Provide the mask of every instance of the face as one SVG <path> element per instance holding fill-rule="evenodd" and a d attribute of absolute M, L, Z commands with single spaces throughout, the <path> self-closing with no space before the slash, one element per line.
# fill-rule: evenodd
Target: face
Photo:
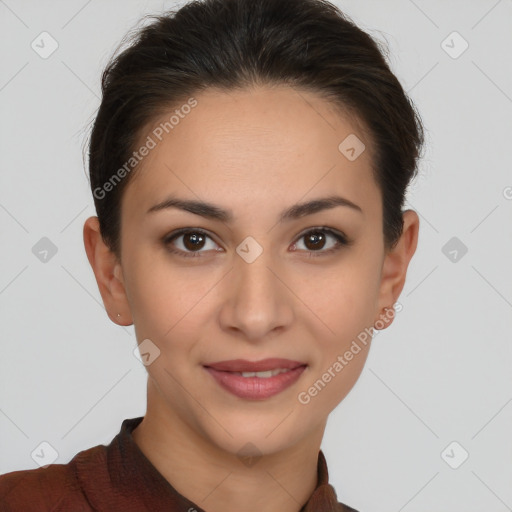
<path fill-rule="evenodd" d="M 152 129 L 170 117 L 170 113 L 157 121 L 147 132 L 157 143 L 141 163 L 140 172 L 124 191 L 121 214 L 121 260 L 113 269 L 122 291 L 108 307 L 122 309 L 134 324 L 138 343 L 147 340 L 151 359 L 159 354 L 146 368 L 154 391 L 153 406 L 218 448 L 234 454 L 249 441 L 265 454 L 295 445 L 323 430 L 328 415 L 355 385 L 367 357 L 370 338 L 361 334 L 373 326 L 385 306 L 390 308 L 399 295 L 412 242 L 394 262 L 385 250 L 382 229 L 382 197 L 371 171 L 370 143 L 356 125 L 315 94 L 286 87 L 262 88 L 227 93 L 210 90 L 195 96 L 197 104 L 160 142 Z M 294 369 L 271 378 L 242 376 L 206 368 L 216 363 L 235 360 L 258 361 L 270 358 L 286 359 Z M 339 149 L 340 143 L 353 134 L 367 147 L 355 160 Z M 213 209 L 161 207 L 170 198 L 208 203 Z M 333 197 L 342 198 L 327 204 L 311 203 L 309 209 L 291 207 Z M 286 364 L 277 362 L 264 369 L 279 368 Z"/>

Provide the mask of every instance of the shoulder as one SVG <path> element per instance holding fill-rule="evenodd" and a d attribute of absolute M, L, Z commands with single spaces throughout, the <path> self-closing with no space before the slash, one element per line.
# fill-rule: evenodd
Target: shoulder
<path fill-rule="evenodd" d="M 76 467 L 81 464 L 96 464 L 100 467 L 104 458 L 103 451 L 104 446 L 100 445 L 78 453 L 68 464 L 52 464 L 42 468 L 16 471 L 0 475 L 0 511 L 5 512 L 42 512 L 49 511 L 56 512 L 73 510 L 73 512 L 86 512 L 92 510 L 83 491 Z"/>

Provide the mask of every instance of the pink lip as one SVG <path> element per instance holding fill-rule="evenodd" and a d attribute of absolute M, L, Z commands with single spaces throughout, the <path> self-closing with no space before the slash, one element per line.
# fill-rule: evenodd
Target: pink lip
<path fill-rule="evenodd" d="M 205 366 L 205 368 L 222 388 L 241 398 L 256 400 L 261 400 L 269 398 L 280 393 L 295 383 L 299 378 L 308 365 L 301 363 L 283 359 L 276 359 L 274 358 L 252 363 L 248 361 L 238 360 L 226 361 Z M 288 369 L 288 371 L 269 378 L 251 377 L 243 377 L 241 374 L 233 372 L 252 372 L 272 370 L 279 368 Z M 232 370 L 224 368 L 234 368 Z"/>

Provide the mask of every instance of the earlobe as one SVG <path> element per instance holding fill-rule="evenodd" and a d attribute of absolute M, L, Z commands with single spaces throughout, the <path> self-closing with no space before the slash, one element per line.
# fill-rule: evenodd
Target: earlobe
<path fill-rule="evenodd" d="M 409 264 L 416 250 L 418 241 L 419 229 L 419 218 L 416 212 L 412 210 L 406 210 L 403 214 L 403 229 L 401 237 L 393 248 L 389 249 L 385 256 L 382 270 L 380 286 L 380 292 L 378 304 L 378 311 L 381 312 L 386 308 L 391 308 L 397 301 L 403 289 Z M 374 320 L 377 322 L 381 318 L 382 314 Z M 386 326 L 392 324 L 393 316 Z"/>
<path fill-rule="evenodd" d="M 89 262 L 93 270 L 105 308 L 110 319 L 115 323 L 121 325 L 132 325 L 132 321 L 130 309 L 122 279 L 122 272 L 117 258 L 104 242 L 101 235 L 98 217 L 94 216 L 86 219 L 83 230 L 83 235 L 85 248 Z"/>

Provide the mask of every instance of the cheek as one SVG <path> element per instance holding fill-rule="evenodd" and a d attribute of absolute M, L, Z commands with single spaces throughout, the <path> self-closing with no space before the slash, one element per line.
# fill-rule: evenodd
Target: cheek
<path fill-rule="evenodd" d="M 305 298 L 304 302 L 315 315 L 308 314 L 313 318 L 317 318 L 319 326 L 323 329 L 330 342 L 338 343 L 352 336 L 372 322 L 378 297 L 379 267 L 375 261 L 361 258 L 356 255 L 352 255 L 339 265 L 334 266 L 328 270 L 324 269 L 310 270 L 306 280 L 302 281 L 298 295 Z"/>
<path fill-rule="evenodd" d="M 349 392 L 361 374 L 369 351 L 376 304 L 378 296 L 380 268 L 378 258 L 355 254 L 328 273 L 318 271 L 316 275 L 309 275 L 308 280 L 303 283 L 303 294 L 308 287 L 309 304 L 317 316 L 309 314 L 312 337 L 315 341 L 316 362 L 307 383 L 311 387 L 305 390 L 305 400 L 321 395 L 322 397 L 315 401 L 317 408 L 334 408 Z"/>
<path fill-rule="evenodd" d="M 130 304 L 134 325 L 144 337 L 150 337 L 160 338 L 176 321 L 184 307 L 182 303 L 183 291 L 177 272 L 171 265 L 165 263 L 160 257 L 156 258 L 144 253 L 133 251 L 126 262 L 126 292 Z"/>
<path fill-rule="evenodd" d="M 128 295 L 138 342 L 148 338 L 153 341 L 161 350 L 163 355 L 168 356 L 175 360 L 183 353 L 191 349 L 190 342 L 200 330 L 206 319 L 212 315 L 212 290 L 221 276 L 204 267 L 187 268 L 174 265 L 163 255 L 140 255 L 131 256 L 129 264 L 127 294 Z"/>
<path fill-rule="evenodd" d="M 315 416 L 322 417 L 326 411 L 332 411 L 349 393 L 357 381 L 364 367 L 370 346 L 372 332 L 370 328 L 373 324 L 373 311 L 368 305 L 373 303 L 372 287 L 364 289 L 358 281 L 358 286 L 332 289 L 328 293 L 329 300 L 323 300 L 320 316 L 329 329 L 317 321 L 318 329 L 311 329 L 312 337 L 315 341 L 314 351 L 316 355 L 309 377 L 297 398 L 300 404 L 304 404 L 316 411 Z"/>

